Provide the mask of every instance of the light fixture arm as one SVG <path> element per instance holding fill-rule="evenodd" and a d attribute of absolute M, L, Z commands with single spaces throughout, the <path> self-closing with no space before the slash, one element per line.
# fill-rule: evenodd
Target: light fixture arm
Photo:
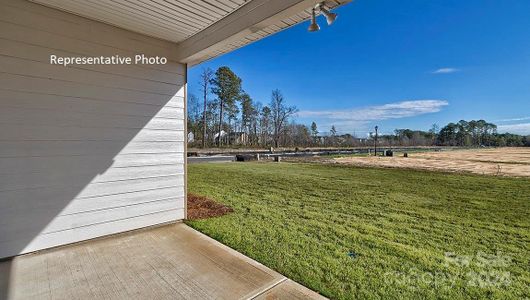
<path fill-rule="evenodd" d="M 309 28 L 308 26 L 308 31 L 310 32 L 314 32 L 320 30 L 320 28 L 318 24 L 316 22 L 316 13 L 315 8 L 313 8 L 311 14 L 311 22 Z"/>

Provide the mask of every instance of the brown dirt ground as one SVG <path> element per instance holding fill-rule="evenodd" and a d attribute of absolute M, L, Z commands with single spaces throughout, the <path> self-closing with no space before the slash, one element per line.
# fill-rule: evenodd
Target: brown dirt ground
<path fill-rule="evenodd" d="M 188 194 L 187 199 L 187 219 L 192 220 L 202 219 L 216 217 L 224 215 L 234 211 L 229 207 L 212 200 L 205 197 L 192 194 Z"/>
<path fill-rule="evenodd" d="M 343 157 L 334 159 L 336 163 L 364 166 L 391 167 L 459 172 L 469 172 L 477 174 L 503 176 L 530 177 L 530 148 L 524 148 L 519 148 L 472 149 L 468 150 L 459 150 L 435 152 L 429 152 L 409 153 L 408 158 L 404 158 L 401 152 L 397 156 L 391 157 Z"/>

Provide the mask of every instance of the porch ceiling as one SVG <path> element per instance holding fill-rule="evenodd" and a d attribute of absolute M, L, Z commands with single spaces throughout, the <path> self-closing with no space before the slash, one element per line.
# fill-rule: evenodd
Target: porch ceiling
<path fill-rule="evenodd" d="M 184 52 L 179 57 L 179 61 L 193 65 L 241 47 L 310 18 L 311 7 L 323 0 L 89 0 L 85 1 L 73 0 L 31 0 L 34 2 L 113 25 L 118 27 L 150 36 L 177 43 L 177 50 Z M 350 2 L 352 0 L 325 0 L 326 4 L 331 8 Z"/>
<path fill-rule="evenodd" d="M 177 43 L 199 32 L 245 4 L 249 0 L 129 0 L 89 0 L 85 1 L 73 0 L 33 0 L 35 2 L 66 11 L 126 29 Z"/>

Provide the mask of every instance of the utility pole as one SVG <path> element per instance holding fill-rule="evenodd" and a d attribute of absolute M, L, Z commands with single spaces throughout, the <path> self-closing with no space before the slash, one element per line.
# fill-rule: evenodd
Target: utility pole
<path fill-rule="evenodd" d="M 375 131 L 374 146 L 374 156 L 377 156 L 377 147 L 378 131 L 378 126 L 375 126 Z"/>

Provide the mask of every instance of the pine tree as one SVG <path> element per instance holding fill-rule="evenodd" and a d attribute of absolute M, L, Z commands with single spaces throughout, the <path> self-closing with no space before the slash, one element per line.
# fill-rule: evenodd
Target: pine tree
<path fill-rule="evenodd" d="M 317 128 L 317 124 L 313 121 L 311 125 L 311 134 L 313 138 L 313 142 L 316 143 L 317 143 L 318 136 L 318 132 L 319 133 Z"/>
<path fill-rule="evenodd" d="M 211 87 L 212 93 L 216 95 L 219 101 L 219 120 L 218 133 L 217 146 L 221 146 L 221 135 L 223 123 L 223 118 L 224 110 L 228 109 L 230 113 L 234 113 L 233 107 L 235 106 L 235 102 L 240 98 L 241 90 L 241 85 L 242 81 L 229 67 L 223 66 L 218 69 L 215 73 L 214 77 L 211 81 L 212 89 Z"/>

